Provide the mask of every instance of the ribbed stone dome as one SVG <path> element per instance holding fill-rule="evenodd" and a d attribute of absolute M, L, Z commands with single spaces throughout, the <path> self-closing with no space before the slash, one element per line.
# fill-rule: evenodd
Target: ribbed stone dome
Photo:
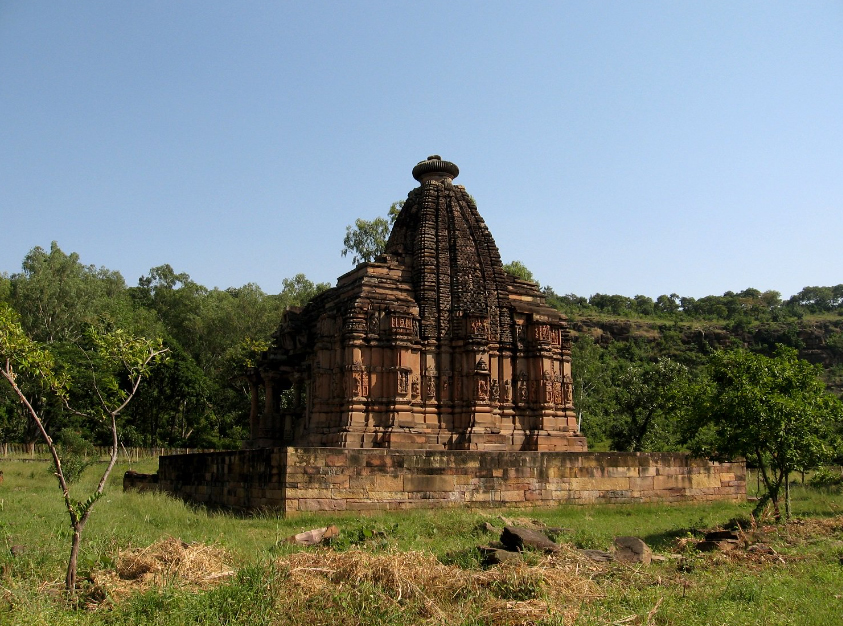
<path fill-rule="evenodd" d="M 504 304 L 508 302 L 507 283 L 499 252 L 494 240 L 472 199 L 463 187 L 453 185 L 451 180 L 459 171 L 457 166 L 435 155 L 413 167 L 413 175 L 422 185 L 410 192 L 396 221 L 386 247 L 386 253 L 401 259 L 404 265 L 411 267 L 416 300 L 420 308 L 422 337 L 443 339 L 454 335 L 454 317 L 476 316 L 488 319 L 492 341 L 510 341 L 511 316 Z"/>

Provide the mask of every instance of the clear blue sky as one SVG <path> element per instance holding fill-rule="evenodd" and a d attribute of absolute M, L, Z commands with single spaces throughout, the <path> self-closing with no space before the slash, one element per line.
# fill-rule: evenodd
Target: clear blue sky
<path fill-rule="evenodd" d="M 315 281 L 333 282 L 352 265 L 339 255 L 345 229 L 356 217 L 375 218 L 416 185 L 409 172 L 415 163 L 433 152 L 460 165 L 459 182 L 473 195 L 506 261 L 519 259 L 556 292 L 702 296 L 753 287 L 793 294 L 804 286 L 843 284 L 843 2 L 830 2 L 227 2 L 53 2 L 0 0 L 0 271 L 15 273 L 28 250 L 57 240 L 64 252 L 78 251 L 83 262 L 120 271 L 131 286 L 153 266 L 168 263 L 206 286 L 230 287 L 255 282 L 268 292 L 279 292 L 283 278 L 302 272 Z"/>

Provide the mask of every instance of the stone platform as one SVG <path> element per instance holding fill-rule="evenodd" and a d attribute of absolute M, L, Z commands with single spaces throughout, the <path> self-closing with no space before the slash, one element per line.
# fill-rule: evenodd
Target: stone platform
<path fill-rule="evenodd" d="M 287 447 L 181 455 L 162 456 L 159 463 L 158 488 L 191 502 L 243 511 L 271 509 L 290 515 L 310 511 L 351 511 L 457 507 L 547 507 L 565 503 L 571 504 L 743 500 L 746 496 L 746 471 L 744 462 L 718 463 L 674 453 L 531 452 L 322 448 Z"/>

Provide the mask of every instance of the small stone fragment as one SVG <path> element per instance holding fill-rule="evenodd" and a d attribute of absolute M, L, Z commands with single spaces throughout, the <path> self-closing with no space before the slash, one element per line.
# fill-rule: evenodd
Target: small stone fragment
<path fill-rule="evenodd" d="M 331 525 L 323 528 L 309 530 L 289 537 L 284 540 L 287 543 L 292 543 L 300 545 L 316 545 L 329 540 L 339 535 L 339 530 L 335 525 Z"/>
<path fill-rule="evenodd" d="M 522 560 L 518 552 L 513 552 L 492 546 L 481 546 L 477 549 L 481 552 L 483 565 L 494 565 L 506 562 L 514 562 Z"/>
<path fill-rule="evenodd" d="M 642 539 L 631 536 L 620 536 L 614 538 L 614 544 L 616 548 L 615 557 L 617 561 L 628 563 L 641 563 L 648 565 L 652 559 L 652 551 Z"/>
<path fill-rule="evenodd" d="M 762 554 L 773 555 L 778 554 L 773 548 L 766 544 L 762 543 L 758 543 L 752 545 L 747 548 L 748 553 Z"/>

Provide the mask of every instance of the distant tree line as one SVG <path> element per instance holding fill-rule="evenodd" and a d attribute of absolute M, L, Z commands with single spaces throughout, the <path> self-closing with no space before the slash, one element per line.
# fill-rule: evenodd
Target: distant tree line
<path fill-rule="evenodd" d="M 633 318 L 640 317 L 705 321 L 780 321 L 803 318 L 806 314 L 843 313 L 843 283 L 832 287 L 808 286 L 784 301 L 779 292 L 773 290 L 761 291 L 752 287 L 736 293 L 728 290 L 721 296 L 706 296 L 698 299 L 680 296 L 675 293 L 658 296 L 655 300 L 647 296 L 639 295 L 632 297 L 597 293 L 587 298 L 576 294 L 558 295 L 549 286 L 543 289 L 550 305 L 568 314 L 586 315 L 594 314 Z"/>

